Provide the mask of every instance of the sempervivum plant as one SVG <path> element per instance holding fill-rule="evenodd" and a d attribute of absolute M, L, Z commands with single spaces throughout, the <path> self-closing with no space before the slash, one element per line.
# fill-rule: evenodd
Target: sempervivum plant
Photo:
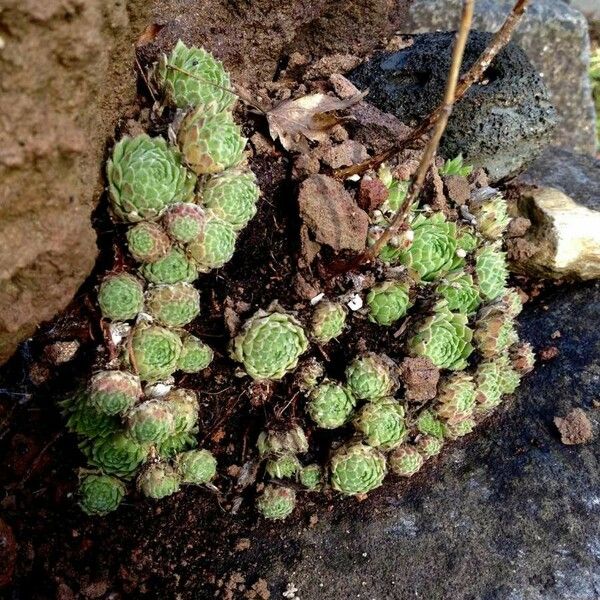
<path fill-rule="evenodd" d="M 476 226 L 480 233 L 486 238 L 490 240 L 496 240 L 502 237 L 502 235 L 510 221 L 507 204 L 501 193 L 492 188 L 480 188 L 471 198 L 468 203 L 469 211 L 476 217 Z"/>
<path fill-rule="evenodd" d="M 368 402 L 362 407 L 354 421 L 354 425 L 357 431 L 362 434 L 369 446 L 386 450 L 394 449 L 405 440 L 407 433 L 404 420 L 405 414 L 404 407 L 394 398 L 387 397 Z"/>
<path fill-rule="evenodd" d="M 507 288 L 504 293 L 500 298 L 506 309 L 509 315 L 514 318 L 518 316 L 521 312 L 523 308 L 523 301 L 518 291 L 514 288 Z"/>
<path fill-rule="evenodd" d="M 416 444 L 419 451 L 425 459 L 431 458 L 437 455 L 441 452 L 444 442 L 442 438 L 428 435 L 421 435 L 417 440 Z"/>
<path fill-rule="evenodd" d="M 370 290 L 367 296 L 367 303 L 369 311 L 369 320 L 378 324 L 388 326 L 405 316 L 411 304 L 409 296 L 409 284 L 395 281 L 386 281 L 375 286 Z"/>
<path fill-rule="evenodd" d="M 477 386 L 477 394 L 476 399 L 477 403 L 476 410 L 478 412 L 485 413 L 490 411 L 500 404 L 502 395 L 501 371 L 497 361 L 485 361 L 480 363 L 475 374 L 475 378 Z"/>
<path fill-rule="evenodd" d="M 522 375 L 529 373 L 533 370 L 535 363 L 535 354 L 531 345 L 532 344 L 526 343 L 519 343 L 512 346 L 509 353 L 513 367 Z"/>
<path fill-rule="evenodd" d="M 166 463 L 158 462 L 148 465 L 140 474 L 137 480 L 137 487 L 145 496 L 155 499 L 161 499 L 171 495 L 179 491 L 180 485 L 180 479 L 175 469 Z"/>
<path fill-rule="evenodd" d="M 275 457 L 268 460 L 265 469 L 267 474 L 272 478 L 279 479 L 292 478 L 297 474 L 301 467 L 300 461 L 294 453 L 286 453 Z"/>
<path fill-rule="evenodd" d="M 482 297 L 487 300 L 494 300 L 504 293 L 508 272 L 505 253 L 501 251 L 499 245 L 495 244 L 482 246 L 476 253 L 476 261 L 475 268 L 477 283 Z"/>
<path fill-rule="evenodd" d="M 180 388 L 173 388 L 164 398 L 164 399 L 174 419 L 174 434 L 176 435 L 185 433 L 196 430 L 196 426 L 199 415 L 199 406 L 197 396 L 195 392 L 191 390 Z"/>
<path fill-rule="evenodd" d="M 436 410 L 437 414 L 448 422 L 455 423 L 471 416 L 474 410 L 476 401 L 476 386 L 471 375 L 462 372 L 458 372 L 451 375 L 440 384 L 438 388 L 438 392 Z"/>
<path fill-rule="evenodd" d="M 468 320 L 465 314 L 448 311 L 447 307 L 441 306 L 434 314 L 421 323 L 415 335 L 409 342 L 410 353 L 414 356 L 423 356 L 429 358 L 437 367 L 455 370 L 463 370 L 467 365 L 467 360 L 473 350 L 472 344 L 473 332 L 468 326 Z"/>
<path fill-rule="evenodd" d="M 521 375 L 514 367 L 507 353 L 506 353 L 496 359 L 500 374 L 499 379 L 500 387 L 503 394 L 513 394 L 519 385 L 521 380 Z"/>
<path fill-rule="evenodd" d="M 389 456 L 388 462 L 390 470 L 397 475 L 404 477 L 410 477 L 420 470 L 424 462 L 423 456 L 416 447 L 408 444 L 404 444 L 395 449 Z"/>
<path fill-rule="evenodd" d="M 330 462 L 331 484 L 334 489 L 347 495 L 365 494 L 381 485 L 387 472 L 385 456 L 378 450 L 361 443 L 352 443 L 337 450 L 333 455 Z"/>
<path fill-rule="evenodd" d="M 206 113 L 217 113 L 231 108 L 235 101 L 235 96 L 231 90 L 231 83 L 229 73 L 224 69 L 223 64 L 202 48 L 188 47 L 180 39 L 169 55 L 163 55 L 156 66 L 154 72 L 156 80 L 164 95 L 167 102 L 179 108 L 195 107 Z"/>
<path fill-rule="evenodd" d="M 279 430 L 263 431 L 259 436 L 257 442 L 257 447 L 261 456 L 278 455 L 286 453 L 300 454 L 308 451 L 308 441 L 302 427 L 295 425 L 287 429 Z"/>
<path fill-rule="evenodd" d="M 177 368 L 178 360 L 182 350 L 182 343 L 180 337 L 174 332 L 164 327 L 144 324 L 139 324 L 134 329 L 131 336 L 129 352 L 129 361 L 142 380 L 147 381 L 159 380 L 169 377 Z"/>
<path fill-rule="evenodd" d="M 446 302 L 447 306 L 450 311 L 465 313 L 470 314 L 477 310 L 481 302 L 479 291 L 475 284 L 471 275 L 462 271 L 458 271 L 449 274 L 441 281 L 436 290 Z"/>
<path fill-rule="evenodd" d="M 317 464 L 311 464 L 306 466 L 305 466 L 300 470 L 299 477 L 300 483 L 310 491 L 314 491 L 319 490 L 322 486 L 323 474 L 323 470 L 321 466 Z"/>
<path fill-rule="evenodd" d="M 356 401 L 350 391 L 345 387 L 335 382 L 327 380 L 314 387 L 310 393 L 307 405 L 307 411 L 313 420 L 319 427 L 327 429 L 334 429 L 343 426 L 349 419 L 356 405 Z"/>
<path fill-rule="evenodd" d="M 89 384 L 88 391 L 89 403 L 98 411 L 110 416 L 123 414 L 135 405 L 142 395 L 142 390 L 139 378 L 128 371 L 109 370 L 98 372 L 93 375 Z"/>
<path fill-rule="evenodd" d="M 180 153 L 175 149 L 169 146 L 163 138 L 152 138 L 144 133 L 134 138 L 125 137 L 117 143 L 107 164 L 107 172 L 112 210 L 115 216 L 122 221 L 131 222 L 157 218 L 167 206 L 176 202 L 185 201 L 192 197 L 197 178 L 183 166 Z"/>
<path fill-rule="evenodd" d="M 276 312 L 267 313 L 261 310 L 245 323 L 241 331 L 233 341 L 231 351 L 232 357 L 243 365 L 244 371 L 254 379 L 261 380 L 269 379 L 274 380 L 280 379 L 288 372 L 296 368 L 299 357 L 308 349 L 308 341 L 304 330 L 299 322 L 291 314 Z"/>
<path fill-rule="evenodd" d="M 464 436 L 470 433 L 474 430 L 476 423 L 473 418 L 470 417 L 456 422 L 451 423 L 449 422 L 444 425 L 444 436 L 450 440 L 454 440 Z"/>
<path fill-rule="evenodd" d="M 257 508 L 262 516 L 268 519 L 279 520 L 284 519 L 290 515 L 293 511 L 296 503 L 296 493 L 292 488 L 267 484 L 256 502 Z"/>
<path fill-rule="evenodd" d="M 202 204 L 216 216 L 230 224 L 235 231 L 243 229 L 254 216 L 257 210 L 256 206 L 260 192 L 254 174 L 250 171 L 228 170 L 217 176 L 210 178 L 204 183 L 199 192 Z"/>
<path fill-rule="evenodd" d="M 430 437 L 442 439 L 444 435 L 444 424 L 438 417 L 437 413 L 428 409 L 421 411 L 417 418 L 416 423 L 417 429 L 420 433 Z"/>
<path fill-rule="evenodd" d="M 398 386 L 397 376 L 395 372 L 396 366 L 388 357 L 372 353 L 368 353 L 357 357 L 350 363 L 346 369 L 347 384 L 353 396 L 359 400 L 372 400 L 391 395 Z"/>
<path fill-rule="evenodd" d="M 165 256 L 151 263 L 146 263 L 141 266 L 140 272 L 143 277 L 151 283 L 158 284 L 172 284 L 180 282 L 193 282 L 198 276 L 198 271 L 196 267 L 186 256 L 180 249 L 172 248 Z"/>
<path fill-rule="evenodd" d="M 202 235 L 191 241 L 187 248 L 188 254 L 199 271 L 203 273 L 222 267 L 231 259 L 235 251 L 236 233 L 230 224 L 214 215 L 209 213 L 206 219 Z"/>
<path fill-rule="evenodd" d="M 209 366 L 213 359 L 214 353 L 210 347 L 195 336 L 187 334 L 182 339 L 182 349 L 177 364 L 177 369 L 187 373 L 195 373 L 200 371 Z"/>
<path fill-rule="evenodd" d="M 146 295 L 146 307 L 147 311 L 159 324 L 173 328 L 182 327 L 186 325 L 196 318 L 200 311 L 200 299 L 199 292 L 190 284 L 181 282 L 176 284 L 164 285 L 160 285 L 150 289 Z"/>
<path fill-rule="evenodd" d="M 178 203 L 169 207 L 166 211 L 163 218 L 164 226 L 169 235 L 174 241 L 186 244 L 199 237 L 202 233 L 205 219 L 204 212 L 201 207 L 193 203 Z"/>
<path fill-rule="evenodd" d="M 295 372 L 294 383 L 301 392 L 308 393 L 312 391 L 324 377 L 325 370 L 323 364 L 318 361 L 313 357 L 312 357 L 302 363 Z"/>
<path fill-rule="evenodd" d="M 311 324 L 311 333 L 314 339 L 321 343 L 326 343 L 339 336 L 343 332 L 346 321 L 347 311 L 345 307 L 340 303 L 325 301 L 318 304 L 314 311 Z"/>
<path fill-rule="evenodd" d="M 240 128 L 235 122 L 231 114 L 227 111 L 209 115 L 200 109 L 188 111 L 181 124 L 177 136 L 178 144 L 186 163 L 193 172 L 199 175 L 215 174 L 236 166 L 242 161 L 244 149 L 247 141 L 241 134 Z"/>
<path fill-rule="evenodd" d="M 86 454 L 91 465 L 95 466 L 108 474 L 124 478 L 130 478 L 147 458 L 149 450 L 147 446 L 141 444 L 124 432 L 120 431 L 105 437 L 96 439 L 82 448 Z"/>
<path fill-rule="evenodd" d="M 139 404 L 130 411 L 127 418 L 127 426 L 129 434 L 137 441 L 142 444 L 155 443 L 163 441 L 167 438 L 175 433 L 175 419 L 169 403 L 162 400 L 148 400 Z"/>
<path fill-rule="evenodd" d="M 81 479 L 79 487 L 79 505 L 84 512 L 89 515 L 103 516 L 117 509 L 126 494 L 126 486 L 118 479 L 108 475 L 90 473 L 86 475 Z"/>
<path fill-rule="evenodd" d="M 119 429 L 120 421 L 117 416 L 111 416 L 97 410 L 89 401 L 88 391 L 76 393 L 73 397 L 61 402 L 63 412 L 67 417 L 66 427 L 69 431 L 85 438 L 91 439 L 103 437 L 115 432 Z"/>
<path fill-rule="evenodd" d="M 180 453 L 175 458 L 175 464 L 182 483 L 188 484 L 201 485 L 209 483 L 216 475 L 217 466 L 217 462 L 212 453 L 204 449 L 198 449 Z"/>
<path fill-rule="evenodd" d="M 127 247 L 133 258 L 140 262 L 151 263 L 165 257 L 171 248 L 171 242 L 166 232 L 156 223 L 146 221 L 142 221 L 130 227 L 126 233 Z"/>
<path fill-rule="evenodd" d="M 100 286 L 98 294 L 98 301 L 103 317 L 115 321 L 125 321 L 133 319 L 137 316 L 144 306 L 144 294 L 142 282 L 136 277 L 126 272 L 115 274 L 110 274 L 105 277 Z"/>
<path fill-rule="evenodd" d="M 512 345 L 518 341 L 518 335 L 515 328 L 513 319 L 507 312 L 503 305 L 489 305 L 479 312 L 474 334 L 474 340 L 481 354 L 486 358 L 491 358 L 504 352 Z"/>

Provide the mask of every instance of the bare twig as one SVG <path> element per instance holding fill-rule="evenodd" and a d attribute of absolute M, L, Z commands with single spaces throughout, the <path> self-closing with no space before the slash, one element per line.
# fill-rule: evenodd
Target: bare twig
<path fill-rule="evenodd" d="M 523 16 L 529 0 L 516 0 L 511 11 L 500 28 L 494 35 L 489 44 L 471 67 L 461 78 L 456 87 L 454 101 L 459 101 L 466 93 L 471 86 L 479 80 L 499 52 L 508 44 L 515 29 Z M 370 169 L 374 169 L 418 140 L 432 128 L 443 115 L 445 111 L 445 101 L 429 114 L 411 134 L 387 150 L 361 163 L 342 169 L 338 169 L 335 173 L 336 177 L 344 179 L 350 176 L 363 173 Z"/>

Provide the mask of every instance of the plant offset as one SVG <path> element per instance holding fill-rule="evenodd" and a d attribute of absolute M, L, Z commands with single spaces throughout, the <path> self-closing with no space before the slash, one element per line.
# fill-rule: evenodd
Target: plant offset
<path fill-rule="evenodd" d="M 506 201 L 497 190 L 481 186 L 464 205 L 445 212 L 417 202 L 411 208 L 405 227 L 384 246 L 374 264 L 366 265 L 368 284 L 357 289 L 348 283 L 353 277 L 340 277 L 336 293 L 318 294 L 304 306 L 289 305 L 283 297 L 267 306 L 250 305 L 235 320 L 228 346 L 231 379 L 242 377 L 249 397 L 270 404 L 276 388 L 283 407 L 257 437 L 253 461 L 262 480 L 255 493 L 257 511 L 268 519 L 285 519 L 308 492 L 360 497 L 380 486 L 388 476 L 411 477 L 448 442 L 471 433 L 519 384 L 522 375 L 533 369 L 534 357 L 529 345 L 519 341 L 515 319 L 523 306 L 518 291 L 507 287 L 508 272 L 502 239 L 510 220 Z M 89 466 L 80 473 L 79 506 L 90 515 L 104 515 L 116 509 L 128 493 L 136 491 L 155 500 L 185 491 L 186 486 L 205 485 L 217 492 L 223 474 L 210 447 L 198 448 L 199 420 L 203 390 L 181 386 L 182 377 L 207 369 L 215 356 L 210 344 L 185 330 L 202 319 L 201 300 L 212 292 L 204 284 L 205 275 L 236 259 L 236 239 L 256 214 L 260 195 L 255 176 L 246 164 L 245 140 L 233 116 L 235 100 L 228 73 L 208 52 L 179 43 L 169 55 L 163 56 L 149 73 L 173 122 L 170 140 L 143 134 L 118 140 L 106 165 L 111 211 L 114 221 L 125 229 L 127 266 L 108 272 L 99 284 L 97 300 L 111 349 L 103 368 L 92 374 L 87 386 L 62 403 L 69 430 L 78 435 Z M 370 176 L 387 192 L 386 200 L 370 210 L 368 244 L 373 245 L 389 226 L 406 195 L 410 182 L 385 164 Z M 329 357 L 343 336 L 366 325 L 382 338 L 391 330 L 403 339 L 401 350 L 390 348 L 389 355 L 363 339 L 345 365 L 333 364 Z M 440 174 L 465 180 L 473 170 L 458 157 L 440 166 Z M 285 408 L 299 401 L 300 410 L 286 418 Z M 420 374 L 428 380 L 428 389 L 415 383 Z"/>

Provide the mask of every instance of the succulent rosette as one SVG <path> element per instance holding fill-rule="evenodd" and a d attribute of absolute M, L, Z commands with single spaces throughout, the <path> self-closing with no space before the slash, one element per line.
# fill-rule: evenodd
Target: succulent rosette
<path fill-rule="evenodd" d="M 476 402 L 476 386 L 471 375 L 461 372 L 453 374 L 444 380 L 438 387 L 438 392 L 436 410 L 437 414 L 449 423 L 455 423 L 470 417 L 474 410 Z"/>
<path fill-rule="evenodd" d="M 404 477 L 410 477 L 420 470 L 424 462 L 423 456 L 415 446 L 404 444 L 395 449 L 388 457 L 388 462 L 390 470 L 397 475 Z"/>
<path fill-rule="evenodd" d="M 438 417 L 438 416 L 434 411 L 426 409 L 421 411 L 417 417 L 416 424 L 417 429 L 420 433 L 430 437 L 441 439 L 443 439 L 444 433 L 444 424 Z"/>
<path fill-rule="evenodd" d="M 180 488 L 180 479 L 175 469 L 166 463 L 161 462 L 157 462 L 148 465 L 140 474 L 137 480 L 137 488 L 147 497 L 158 500 L 176 493 Z"/>
<path fill-rule="evenodd" d="M 321 466 L 317 464 L 311 464 L 306 466 L 305 466 L 300 470 L 299 477 L 300 483 L 310 491 L 314 491 L 319 490 L 322 486 L 323 474 L 323 470 Z"/>
<path fill-rule="evenodd" d="M 187 258 L 183 251 L 173 247 L 163 258 L 151 263 L 146 263 L 141 266 L 140 271 L 141 275 L 148 281 L 155 284 L 172 284 L 180 282 L 193 282 L 198 276 L 198 271 L 194 263 Z"/>
<path fill-rule="evenodd" d="M 470 213 L 474 215 L 476 220 L 476 226 L 482 236 L 489 240 L 496 240 L 502 237 L 502 235 L 511 220 L 508 214 L 508 207 L 506 201 L 499 191 L 489 187 L 477 190 L 471 198 L 468 204 Z"/>
<path fill-rule="evenodd" d="M 91 378 L 88 389 L 89 404 L 98 411 L 110 416 L 125 414 L 142 396 L 142 390 L 140 379 L 129 371 L 107 370 L 95 373 Z"/>
<path fill-rule="evenodd" d="M 483 298 L 490 301 L 499 297 L 504 293 L 506 283 L 508 276 L 508 270 L 506 262 L 506 254 L 501 251 L 498 244 L 482 246 L 476 253 L 475 272 L 480 293 Z"/>
<path fill-rule="evenodd" d="M 397 367 L 387 356 L 367 353 L 355 358 L 346 369 L 346 376 L 348 388 L 355 398 L 359 400 L 372 400 L 392 395 L 398 386 L 398 380 L 395 372 Z"/>
<path fill-rule="evenodd" d="M 98 438 L 89 444 L 85 444 L 82 448 L 91 464 L 108 474 L 129 479 L 146 459 L 148 454 L 148 447 L 139 443 L 124 432 L 120 431 L 102 438 Z"/>
<path fill-rule="evenodd" d="M 112 433 L 116 432 L 120 426 L 120 419 L 115 416 L 111 416 L 97 410 L 89 401 L 88 394 L 84 393 L 78 395 L 75 400 L 64 406 L 67 417 L 66 426 L 70 432 L 89 439 L 105 437 Z"/>
<path fill-rule="evenodd" d="M 213 214 L 209 213 L 206 218 L 203 234 L 191 242 L 187 247 L 188 254 L 199 271 L 205 273 L 213 269 L 221 268 L 231 259 L 235 251 L 236 237 L 236 233 L 233 229 L 230 224 L 217 217 Z"/>
<path fill-rule="evenodd" d="M 501 390 L 503 394 L 511 394 L 515 392 L 519 385 L 521 380 L 521 374 L 514 368 L 507 352 L 496 359 L 499 370 L 499 382 Z"/>
<path fill-rule="evenodd" d="M 513 366 L 521 375 L 529 373 L 533 370 L 535 363 L 535 354 L 530 343 L 522 342 L 511 346 L 509 355 Z"/>
<path fill-rule="evenodd" d="M 268 460 L 265 469 L 267 474 L 271 477 L 277 479 L 293 478 L 299 472 L 301 465 L 295 454 L 291 453 L 284 453 Z"/>
<path fill-rule="evenodd" d="M 450 440 L 454 440 L 464 436 L 470 433 L 474 430 L 476 423 L 473 418 L 469 417 L 461 421 L 453 422 L 454 423 L 447 422 L 444 426 L 444 436 Z"/>
<path fill-rule="evenodd" d="M 152 138 L 144 133 L 134 138 L 125 137 L 117 143 L 107 164 L 107 173 L 112 211 L 118 219 L 128 222 L 156 219 L 167 206 L 176 202 L 185 201 L 192 197 L 197 177 L 183 166 L 180 152 L 169 146 L 163 138 Z"/>
<path fill-rule="evenodd" d="M 454 269 L 462 263 L 462 259 L 457 255 L 458 245 L 456 223 L 448 222 L 442 213 L 436 213 L 429 217 L 418 215 L 413 221 L 412 226 L 414 237 L 411 246 L 400 256 L 400 262 L 418 273 L 422 281 L 433 281 Z"/>
<path fill-rule="evenodd" d="M 165 229 L 170 237 L 175 241 L 184 244 L 188 243 L 202 235 L 205 218 L 204 212 L 201 207 L 193 203 L 178 203 L 170 206 L 166 211 L 163 217 L 163 222 Z"/>
<path fill-rule="evenodd" d="M 176 435 L 194 431 L 199 417 L 199 407 L 197 395 L 194 391 L 181 388 L 173 388 L 164 398 L 169 408 L 174 420 L 174 434 Z"/>
<path fill-rule="evenodd" d="M 181 478 L 182 483 L 188 484 L 201 485 L 209 483 L 216 476 L 217 466 L 217 462 L 212 453 L 204 449 L 196 449 L 178 454 L 175 458 L 175 463 L 177 471 Z"/>
<path fill-rule="evenodd" d="M 135 406 L 129 413 L 127 417 L 127 429 L 132 438 L 141 444 L 160 443 L 175 433 L 175 419 L 169 403 L 163 400 L 148 400 Z"/>
<path fill-rule="evenodd" d="M 387 397 L 365 403 L 353 422 L 356 429 L 362 435 L 369 446 L 386 450 L 394 449 L 405 440 L 407 433 L 405 422 L 405 409 L 395 398 Z"/>
<path fill-rule="evenodd" d="M 428 435 L 422 435 L 417 439 L 416 445 L 419 451 L 425 459 L 431 458 L 437 455 L 441 452 L 444 442 L 442 438 L 432 436 Z"/>
<path fill-rule="evenodd" d="M 474 334 L 474 340 L 481 354 L 486 358 L 491 358 L 503 353 L 512 345 L 518 341 L 518 337 L 513 319 L 507 312 L 502 305 L 489 305 L 480 311 L 476 324 Z"/>
<path fill-rule="evenodd" d="M 311 323 L 311 333 L 314 339 L 320 343 L 327 343 L 342 334 L 346 322 L 347 310 L 341 303 L 325 301 L 319 303 L 314 310 Z"/>
<path fill-rule="evenodd" d="M 81 480 L 78 493 L 79 497 L 79 505 L 86 514 L 96 516 L 103 516 L 117 509 L 126 494 L 126 486 L 118 479 L 109 475 L 97 474 L 89 474 L 84 476 Z"/>
<path fill-rule="evenodd" d="M 160 326 L 141 324 L 135 327 L 131 336 L 129 352 L 129 361 L 143 381 L 154 381 L 169 377 L 177 368 L 179 358 L 182 348 L 182 343 L 180 338 L 175 332 Z"/>
<path fill-rule="evenodd" d="M 257 442 L 257 447 L 261 456 L 268 456 L 279 455 L 287 453 L 300 454 L 307 452 L 309 447 L 306 435 L 300 426 L 295 425 L 283 430 L 277 430 L 263 431 L 259 436 Z"/>
<path fill-rule="evenodd" d="M 307 411 L 315 423 L 320 427 L 326 429 L 334 429 L 342 426 L 349 421 L 356 404 L 356 401 L 350 391 L 344 386 L 332 381 L 325 380 L 314 388 L 310 393 L 308 402 L 306 407 Z"/>
<path fill-rule="evenodd" d="M 504 292 L 500 299 L 502 303 L 506 308 L 509 315 L 514 318 L 518 316 L 521 312 L 523 308 L 523 302 L 521 296 L 515 288 L 507 288 Z"/>
<path fill-rule="evenodd" d="M 255 503 L 260 514 L 267 519 L 280 520 L 287 518 L 294 511 L 296 500 L 296 492 L 291 488 L 267 484 Z"/>
<path fill-rule="evenodd" d="M 437 367 L 453 370 L 463 370 L 467 365 L 467 360 L 473 350 L 472 344 L 473 332 L 468 326 L 468 320 L 466 315 L 461 313 L 454 313 L 441 306 L 434 314 L 421 323 L 415 335 L 409 342 L 409 350 L 412 356 L 423 356 L 429 358 Z"/>
<path fill-rule="evenodd" d="M 369 320 L 378 324 L 388 326 L 405 316 L 411 304 L 409 293 L 409 284 L 396 281 L 386 281 L 373 287 L 369 292 L 366 300 L 369 312 Z"/>
<path fill-rule="evenodd" d="M 189 168 L 198 175 L 216 174 L 239 164 L 243 158 L 243 153 L 247 140 L 241 134 L 240 128 L 234 121 L 231 113 L 225 111 L 214 114 L 208 114 L 201 110 L 190 110 L 181 122 L 177 136 L 178 145 Z"/>
<path fill-rule="evenodd" d="M 140 313 L 144 305 L 144 291 L 142 283 L 138 278 L 126 272 L 115 274 L 110 274 L 106 276 L 100 285 L 98 295 L 98 301 L 103 317 L 115 321 L 125 321 L 133 319 Z"/>
<path fill-rule="evenodd" d="M 365 494 L 381 485 L 387 472 L 385 456 L 378 450 L 361 443 L 352 443 L 338 449 L 333 455 L 330 462 L 331 484 L 334 489 L 347 495 Z"/>
<path fill-rule="evenodd" d="M 437 287 L 438 294 L 445 300 L 450 311 L 470 314 L 476 311 L 481 302 L 479 291 L 475 284 L 471 275 L 462 271 L 449 273 L 440 283 Z"/>
<path fill-rule="evenodd" d="M 475 374 L 475 379 L 477 386 L 477 394 L 476 399 L 477 401 L 476 412 L 483 413 L 489 412 L 500 404 L 503 391 L 502 388 L 501 371 L 497 361 L 485 361 L 480 363 Z"/>
<path fill-rule="evenodd" d="M 244 228 L 257 212 L 257 203 L 260 192 L 254 173 L 250 171 L 229 170 L 207 180 L 202 187 L 199 192 L 202 205 L 212 212 L 217 217 L 230 224 L 234 231 L 238 231 Z"/>
<path fill-rule="evenodd" d="M 231 83 L 229 73 L 224 69 L 223 64 L 202 48 L 188 47 L 180 39 L 169 55 L 163 55 L 156 66 L 154 72 L 156 80 L 164 95 L 166 102 L 179 108 L 194 107 L 206 113 L 218 113 L 231 108 L 235 102 L 236 97 L 231 90 Z"/>
<path fill-rule="evenodd" d="M 133 258 L 140 262 L 151 263 L 165 257 L 171 248 L 171 242 L 169 237 L 165 231 L 157 223 L 145 221 L 142 221 L 129 228 L 126 234 L 127 246 L 129 251 Z"/>
<path fill-rule="evenodd" d="M 276 312 L 267 313 L 259 311 L 245 323 L 241 331 L 233 341 L 231 350 L 232 358 L 243 364 L 245 372 L 256 380 L 279 380 L 288 372 L 296 368 L 299 358 L 308 348 L 308 341 L 304 330 L 299 322 L 291 314 Z"/>
<path fill-rule="evenodd" d="M 146 294 L 146 310 L 158 324 L 173 328 L 183 327 L 195 319 L 200 311 L 200 296 L 198 290 L 188 283 L 181 282 L 174 284 L 164 284 L 151 288 Z"/>
<path fill-rule="evenodd" d="M 197 442 L 195 436 L 190 432 L 183 433 L 176 433 L 155 445 L 158 455 L 164 459 L 172 458 L 179 453 L 190 449 L 196 446 Z"/>
<path fill-rule="evenodd" d="M 187 373 L 196 373 L 208 367 L 214 358 L 214 352 L 209 346 L 196 337 L 188 334 L 182 338 L 182 349 L 177 364 L 177 369 Z"/>
<path fill-rule="evenodd" d="M 315 388 L 323 377 L 325 373 L 323 365 L 313 357 L 310 357 L 299 366 L 295 373 L 294 381 L 296 386 L 304 393 L 308 393 Z"/>
<path fill-rule="evenodd" d="M 390 241 L 381 248 L 378 255 L 379 260 L 386 264 L 396 264 L 404 252 L 412 245 L 413 237 L 413 232 L 410 228 L 399 232 L 390 238 Z M 369 247 L 373 246 L 386 230 L 388 226 L 387 221 L 383 220 L 382 221 L 370 227 L 368 232 L 367 243 Z"/>

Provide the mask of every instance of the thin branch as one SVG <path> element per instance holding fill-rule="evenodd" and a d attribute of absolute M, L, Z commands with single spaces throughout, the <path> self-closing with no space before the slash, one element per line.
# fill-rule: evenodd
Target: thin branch
<path fill-rule="evenodd" d="M 516 0 L 511 11 L 500 28 L 494 35 L 489 44 L 471 67 L 461 78 L 456 87 L 454 103 L 462 99 L 470 87 L 480 79 L 485 71 L 497 55 L 509 42 L 526 9 L 529 0 Z M 350 176 L 363 173 L 371 169 L 375 169 L 395 155 L 418 140 L 431 129 L 442 116 L 445 110 L 445 100 L 413 130 L 409 136 L 398 142 L 390 148 L 364 162 L 342 169 L 338 169 L 335 173 L 336 177 L 344 179 Z"/>

